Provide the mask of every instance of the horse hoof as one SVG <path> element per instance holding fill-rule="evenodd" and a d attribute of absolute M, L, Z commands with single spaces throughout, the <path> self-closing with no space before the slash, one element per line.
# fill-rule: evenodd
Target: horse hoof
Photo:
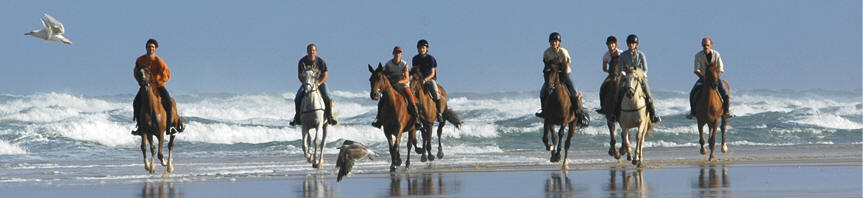
<path fill-rule="evenodd" d="M 435 160 L 435 156 L 433 155 L 428 155 L 429 162 L 430 161 L 434 161 Z"/>
<path fill-rule="evenodd" d="M 564 163 L 561 168 L 561 170 L 566 171 L 568 171 L 570 168 L 567 163 Z"/>
<path fill-rule="evenodd" d="M 443 159 L 444 155 L 444 153 L 442 152 L 438 152 L 437 157 L 439 159 Z"/>
<path fill-rule="evenodd" d="M 635 165 L 640 165 L 640 160 L 632 160 L 632 164 Z"/>
<path fill-rule="evenodd" d="M 426 155 L 422 155 L 420 159 L 422 163 L 423 162 L 429 161 L 428 160 Z"/>
<path fill-rule="evenodd" d="M 707 150 L 706 149 L 702 147 L 700 150 L 700 153 L 703 155 L 707 154 Z"/>
<path fill-rule="evenodd" d="M 313 163 L 312 166 L 312 167 L 316 169 L 320 167 L 319 166 L 317 163 Z"/>
<path fill-rule="evenodd" d="M 395 167 L 397 166 L 391 166 L 390 168 L 390 172 L 395 172 L 397 168 Z"/>
<path fill-rule="evenodd" d="M 394 163 L 395 166 L 397 167 L 402 165 L 402 163 L 401 159 L 397 159 Z"/>
<path fill-rule="evenodd" d="M 722 149 L 720 150 L 724 153 L 728 152 L 728 146 L 727 148 L 726 144 L 722 144 Z"/>
<path fill-rule="evenodd" d="M 416 146 L 415 152 L 418 154 L 423 154 L 425 150 L 423 148 L 417 147 Z"/>
<path fill-rule="evenodd" d="M 173 165 L 169 165 L 166 170 L 166 172 L 170 174 L 171 172 L 172 174 L 174 170 L 174 166 Z"/>
<path fill-rule="evenodd" d="M 633 161 L 632 157 L 631 156 L 627 154 L 627 160 L 629 161 Z"/>
<path fill-rule="evenodd" d="M 556 162 L 555 163 L 560 161 L 560 156 L 557 154 L 553 154 L 551 157 L 550 161 L 552 162 Z"/>

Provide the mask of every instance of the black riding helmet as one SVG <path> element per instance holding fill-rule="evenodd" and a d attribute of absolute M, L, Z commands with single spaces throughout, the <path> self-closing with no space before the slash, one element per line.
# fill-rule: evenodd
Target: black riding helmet
<path fill-rule="evenodd" d="M 419 48 L 423 46 L 424 46 L 428 47 L 429 45 L 428 41 L 427 41 L 423 39 L 422 39 L 417 42 L 417 46 L 415 47 Z"/>
<path fill-rule="evenodd" d="M 606 43 L 607 45 L 612 43 L 616 43 L 618 42 L 615 36 L 611 36 L 607 37 Z"/>
<path fill-rule="evenodd" d="M 560 41 L 562 40 L 561 37 L 560 33 L 556 32 L 552 32 L 549 37 L 549 42 L 556 41 L 554 40 Z"/>
<path fill-rule="evenodd" d="M 629 36 L 628 34 L 627 40 L 627 44 L 632 43 L 639 43 L 638 38 L 635 34 L 630 34 Z"/>

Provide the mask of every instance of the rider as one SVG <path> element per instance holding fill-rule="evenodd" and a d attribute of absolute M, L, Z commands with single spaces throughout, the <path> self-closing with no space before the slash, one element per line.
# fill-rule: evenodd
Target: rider
<path fill-rule="evenodd" d="M 646 76 L 648 70 L 647 63 L 644 53 L 636 48 L 639 42 L 638 38 L 634 33 L 627 36 L 627 43 L 629 50 L 622 52 L 619 58 L 618 70 L 628 72 L 638 68 L 644 71 L 644 76 L 641 80 L 641 85 L 646 97 L 647 109 L 650 115 L 651 122 L 658 123 L 656 122 L 661 122 L 661 118 L 657 114 L 654 107 L 650 90 L 648 85 L 647 74 Z M 616 104 L 621 104 L 623 94 L 620 93 L 624 90 L 619 90 Z M 616 105 L 615 116 L 614 119 L 619 115 L 620 109 L 619 105 Z"/>
<path fill-rule="evenodd" d="M 432 55 L 428 54 L 429 46 L 429 42 L 423 39 L 418 41 L 417 45 L 417 49 L 419 54 L 414 56 L 412 60 L 413 67 L 418 67 L 422 75 L 422 85 L 426 86 L 425 90 L 430 90 L 432 97 L 435 102 L 436 107 L 437 111 L 437 117 L 441 118 L 441 112 L 443 112 L 441 101 L 441 96 L 436 79 L 436 70 L 437 64 L 436 60 Z"/>
<path fill-rule="evenodd" d="M 301 58 L 298 63 L 298 78 L 300 82 L 303 82 L 303 74 L 307 69 L 315 70 L 318 75 L 317 86 L 320 91 L 325 104 L 325 115 L 330 125 L 335 125 L 338 123 L 334 118 L 332 111 L 333 100 L 330 98 L 327 87 L 325 83 L 327 79 L 327 66 L 325 61 L 321 58 L 317 56 L 317 47 L 314 43 L 307 45 L 307 55 Z M 297 92 L 294 100 L 295 104 L 295 114 L 293 120 L 289 124 L 293 126 L 300 124 L 299 113 L 302 100 L 304 96 L 304 87 L 302 85 Z"/>
<path fill-rule="evenodd" d="M 402 48 L 399 46 L 395 46 L 392 53 L 393 59 L 387 61 L 383 69 L 384 74 L 386 74 L 390 82 L 393 86 L 405 99 L 407 103 L 409 113 L 416 119 L 415 121 L 417 126 L 421 125 L 418 114 L 417 102 L 410 88 L 410 83 L 409 66 L 406 61 L 402 59 Z M 378 128 L 381 126 L 380 119 L 380 108 L 379 110 L 376 119 L 371 125 Z"/>
<path fill-rule="evenodd" d="M 570 66 L 571 60 L 569 53 L 565 48 L 561 47 L 561 35 L 557 32 L 550 33 L 549 39 L 550 47 L 544 51 L 543 58 L 544 67 L 543 72 L 546 76 L 551 72 L 560 72 L 560 78 L 569 92 L 573 107 L 580 115 L 582 112 L 581 106 L 579 103 L 578 97 L 569 76 L 571 70 Z M 548 87 L 544 82 L 540 94 L 541 103 L 544 103 Z M 552 65 L 558 65 L 558 71 L 552 71 Z M 542 111 L 535 114 L 538 117 L 543 117 Z"/>
<path fill-rule="evenodd" d="M 606 41 L 606 45 L 609 50 L 602 56 L 602 70 L 608 73 L 608 75 L 601 86 L 600 91 L 600 103 L 601 101 L 600 109 L 595 111 L 601 114 L 605 114 L 604 109 L 602 109 L 604 101 L 603 99 L 607 93 L 606 88 L 609 82 L 618 77 L 619 72 L 618 70 L 619 57 L 622 51 L 617 48 L 617 39 L 613 36 L 609 36 Z"/>
<path fill-rule="evenodd" d="M 694 64 L 695 68 L 694 73 L 699 77 L 692 89 L 690 93 L 690 101 L 691 111 L 689 115 L 687 115 L 687 119 L 693 119 L 694 117 L 692 110 L 694 106 L 694 94 L 697 88 L 701 86 L 703 83 L 704 72 L 706 72 L 707 66 L 712 63 L 716 63 L 720 74 L 724 72 L 724 65 L 718 51 L 712 49 L 712 40 L 707 37 L 703 38 L 701 43 L 703 50 L 698 52 L 695 56 Z M 724 117 L 728 118 L 733 117 L 729 110 L 729 97 L 724 86 L 721 83 L 717 88 L 723 100 Z M 722 82 L 718 76 L 716 81 Z"/>
<path fill-rule="evenodd" d="M 146 41 L 146 54 L 137 58 L 134 69 L 133 74 L 137 82 L 141 83 L 143 79 L 141 79 L 142 75 L 140 70 L 144 69 L 148 70 L 152 77 L 148 79 L 150 84 L 156 86 L 156 91 L 161 97 L 161 103 L 165 109 L 167 121 L 167 126 L 169 126 L 168 133 L 170 134 L 175 133 L 176 130 L 171 122 L 173 113 L 173 104 L 169 93 L 166 88 L 166 84 L 170 79 L 171 75 L 170 70 L 164 61 L 156 55 L 156 51 L 159 46 L 158 42 L 152 38 Z M 137 94 L 133 102 L 133 115 L 137 115 L 137 108 L 141 102 Z M 137 135 L 137 130 L 132 133 Z"/>

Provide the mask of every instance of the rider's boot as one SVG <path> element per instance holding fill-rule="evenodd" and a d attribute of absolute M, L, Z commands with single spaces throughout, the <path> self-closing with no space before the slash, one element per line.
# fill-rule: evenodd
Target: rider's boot
<path fill-rule="evenodd" d="M 443 111 L 441 102 L 442 103 L 440 99 L 436 100 L 435 99 L 435 103 L 437 111 L 437 119 L 443 119 L 442 114 L 444 110 Z"/>
<path fill-rule="evenodd" d="M 172 109 L 173 111 L 173 105 L 171 100 L 169 99 L 163 99 L 162 103 L 165 110 L 166 116 L 166 130 L 168 135 L 171 135 L 177 132 L 173 124 L 173 114 Z"/>
<path fill-rule="evenodd" d="M 650 115 L 650 118 L 651 122 L 656 123 L 657 123 L 661 122 L 661 118 L 658 116 L 657 115 L 653 104 L 653 100 L 652 99 L 648 99 L 647 102 L 647 109 Z"/>
<path fill-rule="evenodd" d="M 734 117 L 734 116 L 730 111 L 730 103 L 729 98 L 727 95 L 723 97 L 723 108 L 724 112 L 723 117 L 727 119 L 728 118 Z"/>
<path fill-rule="evenodd" d="M 330 100 L 325 103 L 325 112 L 328 122 L 328 124 L 333 125 L 337 125 L 338 123 L 338 121 L 334 118 L 332 109 L 333 105 L 333 100 Z"/>
<path fill-rule="evenodd" d="M 293 119 L 289 124 L 292 126 L 301 125 L 300 120 L 299 118 L 301 109 L 300 105 L 300 100 L 295 100 L 295 113 L 293 117 Z"/>

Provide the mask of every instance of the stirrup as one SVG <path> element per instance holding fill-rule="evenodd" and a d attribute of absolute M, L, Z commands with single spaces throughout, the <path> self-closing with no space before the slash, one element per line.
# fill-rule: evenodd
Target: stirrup
<path fill-rule="evenodd" d="M 141 133 L 140 130 L 136 129 L 137 130 L 132 130 L 131 133 L 133 135 L 142 135 L 142 131 Z"/>
<path fill-rule="evenodd" d="M 328 124 L 333 125 L 338 125 L 338 121 L 334 119 L 328 119 Z"/>
<path fill-rule="evenodd" d="M 167 135 L 173 135 L 179 132 L 177 130 L 176 128 L 172 126 L 171 128 L 170 126 L 168 130 L 167 128 Z"/>
<path fill-rule="evenodd" d="M 540 112 L 536 112 L 535 115 L 535 116 L 541 118 L 545 118 L 543 117 L 543 113 L 541 110 Z"/>
<path fill-rule="evenodd" d="M 300 125 L 301 124 L 300 121 L 295 119 L 296 120 L 292 120 L 289 124 L 292 126 Z"/>
<path fill-rule="evenodd" d="M 376 128 L 379 128 L 380 129 L 382 125 L 379 121 L 374 121 L 376 122 L 371 123 L 372 126 Z"/>
<path fill-rule="evenodd" d="M 658 116 L 652 116 L 651 118 L 651 122 L 653 123 L 657 123 L 661 122 L 661 118 Z"/>
<path fill-rule="evenodd" d="M 686 119 L 690 120 L 694 120 L 696 118 L 694 114 L 688 114 L 687 116 L 686 114 Z"/>

